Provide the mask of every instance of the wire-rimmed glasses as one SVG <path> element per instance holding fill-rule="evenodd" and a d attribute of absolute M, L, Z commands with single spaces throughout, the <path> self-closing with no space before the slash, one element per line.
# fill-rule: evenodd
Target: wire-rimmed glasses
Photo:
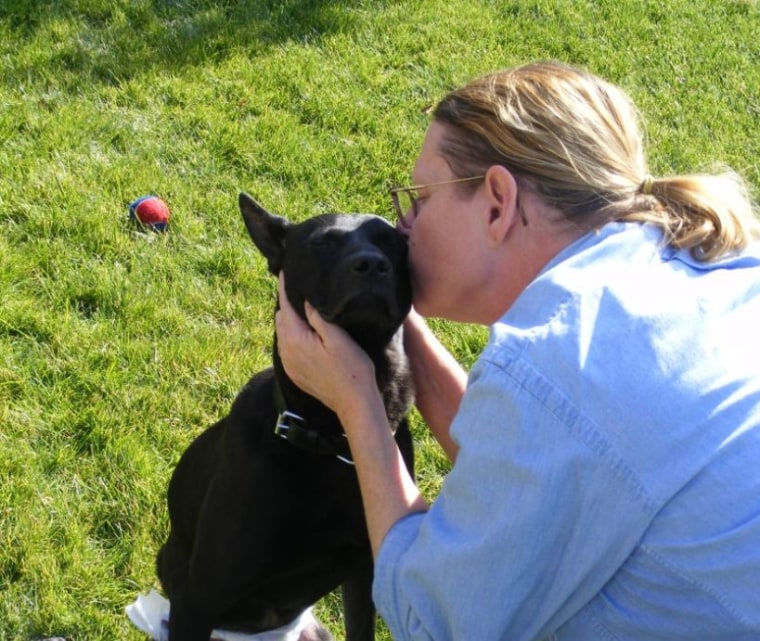
<path fill-rule="evenodd" d="M 399 220 L 403 220 L 407 213 L 411 210 L 414 217 L 418 215 L 418 191 L 421 189 L 449 184 L 460 183 L 483 179 L 485 175 L 479 175 L 470 177 L 454 179 L 445 181 L 401 187 L 395 187 L 389 190 L 396 214 Z"/>

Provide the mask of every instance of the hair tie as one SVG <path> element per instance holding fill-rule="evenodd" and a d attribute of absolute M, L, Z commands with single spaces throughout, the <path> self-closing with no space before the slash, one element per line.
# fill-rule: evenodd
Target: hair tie
<path fill-rule="evenodd" d="M 654 179 L 651 175 L 647 174 L 642 181 L 639 187 L 639 192 L 643 195 L 651 195 Z"/>

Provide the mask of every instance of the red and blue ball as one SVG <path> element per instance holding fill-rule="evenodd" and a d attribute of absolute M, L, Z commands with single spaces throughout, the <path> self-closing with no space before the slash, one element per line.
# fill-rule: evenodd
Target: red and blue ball
<path fill-rule="evenodd" d="M 134 222 L 144 227 L 156 232 L 165 232 L 168 230 L 170 214 L 167 204 L 161 199 L 154 195 L 147 195 L 141 197 L 129 204 L 129 219 Z"/>

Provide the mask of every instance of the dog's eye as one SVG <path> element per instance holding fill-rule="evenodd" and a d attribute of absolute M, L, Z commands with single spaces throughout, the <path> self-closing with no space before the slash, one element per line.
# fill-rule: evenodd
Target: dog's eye
<path fill-rule="evenodd" d="M 336 244 L 337 240 L 336 236 L 334 234 L 326 233 L 319 233 L 311 236 L 308 242 L 309 246 L 316 249 L 327 249 L 332 248 Z"/>
<path fill-rule="evenodd" d="M 386 232 L 379 234 L 372 241 L 379 247 L 384 250 L 391 250 L 402 245 L 400 235 L 394 229 Z"/>

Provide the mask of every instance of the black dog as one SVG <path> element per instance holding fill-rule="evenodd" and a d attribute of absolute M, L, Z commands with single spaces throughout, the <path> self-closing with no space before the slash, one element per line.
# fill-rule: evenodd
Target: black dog
<path fill-rule="evenodd" d="M 288 624 L 309 606 L 338 586 L 342 587 L 348 641 L 374 639 L 375 613 L 371 598 L 372 562 L 359 488 L 345 436 L 335 414 L 296 387 L 285 374 L 274 345 L 273 367 L 254 376 L 236 397 L 229 414 L 200 435 L 182 456 L 167 489 L 171 531 L 157 558 L 158 575 L 171 603 L 169 631 L 171 641 L 207 641 L 213 628 L 255 633 Z M 325 319 L 343 326 L 373 360 L 389 420 L 410 472 L 413 468 L 412 442 L 405 416 L 413 400 L 408 365 L 402 347 L 401 324 L 411 306 L 406 244 L 393 227 L 378 216 L 327 214 L 296 224 L 268 213 L 248 195 L 240 194 L 240 208 L 250 236 L 266 258 L 273 275 L 284 270 L 288 299 L 301 316 L 307 299 Z M 325 629 L 303 634 L 302 639 L 330 638 Z"/>

